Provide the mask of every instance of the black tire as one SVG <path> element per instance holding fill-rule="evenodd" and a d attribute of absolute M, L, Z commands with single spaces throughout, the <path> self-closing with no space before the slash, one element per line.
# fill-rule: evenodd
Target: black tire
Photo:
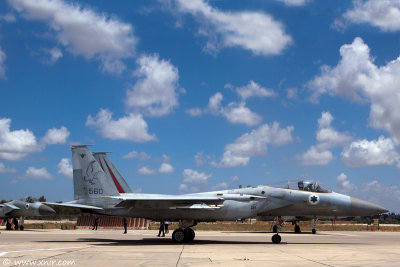
<path fill-rule="evenodd" d="M 274 225 L 273 228 L 273 233 L 277 233 L 277 225 Z"/>
<path fill-rule="evenodd" d="M 297 233 L 301 233 L 301 230 L 299 225 L 295 225 L 294 232 Z"/>
<path fill-rule="evenodd" d="M 22 225 L 19 227 L 21 232 L 22 231 L 24 230 L 24 226 Z"/>
<path fill-rule="evenodd" d="M 276 234 L 272 236 L 272 242 L 275 244 L 279 244 L 281 242 L 281 238 L 280 235 Z"/>
<path fill-rule="evenodd" d="M 189 242 L 193 241 L 195 237 L 195 232 L 194 230 L 190 228 L 187 228 L 185 229 L 186 233 L 186 241 Z"/>
<path fill-rule="evenodd" d="M 316 234 L 316 229 L 312 229 L 312 234 Z"/>
<path fill-rule="evenodd" d="M 177 229 L 173 232 L 172 237 L 173 241 L 176 243 L 181 243 L 185 242 L 186 238 L 187 238 L 186 235 L 185 231 L 181 229 Z"/>

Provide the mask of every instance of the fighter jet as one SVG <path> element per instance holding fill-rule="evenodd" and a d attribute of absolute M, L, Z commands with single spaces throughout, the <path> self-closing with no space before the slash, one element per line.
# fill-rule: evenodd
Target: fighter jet
<path fill-rule="evenodd" d="M 173 241 L 178 243 L 189 242 L 195 238 L 195 232 L 191 227 L 197 225 L 198 222 L 217 221 L 232 221 L 263 216 L 308 216 L 315 218 L 322 216 L 366 216 L 380 214 L 388 211 L 379 205 L 327 190 L 315 183 L 304 185 L 296 189 L 279 188 L 263 185 L 244 188 L 178 195 L 131 193 L 131 190 L 121 175 L 118 179 L 107 161 L 97 160 L 86 146 L 72 146 L 73 177 L 74 189 L 74 201 L 63 203 L 45 203 L 48 204 L 79 208 L 93 211 L 101 214 L 119 216 L 138 217 L 161 221 L 179 221 L 179 227 L 172 234 Z M 272 243 L 281 243 L 279 231 L 272 236 Z M 106 171 L 110 172 L 110 176 L 106 176 Z"/>
<path fill-rule="evenodd" d="M 14 200 L 6 203 L 0 204 L 0 218 L 3 219 L 17 218 L 21 218 L 20 223 L 20 227 L 19 225 L 20 230 L 24 230 L 24 224 L 23 226 L 24 217 L 31 216 L 41 216 L 54 214 L 55 212 L 54 210 L 46 205 L 39 202 L 29 203 L 31 202 L 16 200 Z"/>

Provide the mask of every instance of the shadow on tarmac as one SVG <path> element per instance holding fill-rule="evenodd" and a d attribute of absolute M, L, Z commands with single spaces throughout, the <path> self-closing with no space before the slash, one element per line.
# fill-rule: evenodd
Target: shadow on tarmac
<path fill-rule="evenodd" d="M 218 244 L 225 245 L 223 244 L 252 245 L 258 245 L 262 244 L 269 245 L 273 245 L 275 246 L 279 244 L 273 244 L 272 242 L 252 241 L 221 240 L 196 240 L 196 239 L 191 242 L 178 244 L 173 242 L 170 238 L 145 238 L 137 240 L 125 240 L 127 239 L 119 240 L 115 239 L 93 238 L 80 238 L 76 240 L 48 240 L 34 241 L 40 243 L 77 243 L 81 242 L 90 243 L 95 246 L 135 246 L 158 245 L 203 245 Z M 288 242 L 282 242 L 278 245 L 303 244 L 301 245 L 316 245 L 314 244 L 323 245 L 355 245 L 360 243 L 328 242 Z"/>

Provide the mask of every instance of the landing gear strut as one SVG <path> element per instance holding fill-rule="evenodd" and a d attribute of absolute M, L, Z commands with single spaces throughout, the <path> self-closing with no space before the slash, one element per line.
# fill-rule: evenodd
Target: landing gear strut
<path fill-rule="evenodd" d="M 277 216 L 275 221 L 276 221 L 275 225 L 273 227 L 273 232 L 275 233 L 277 233 L 272 236 L 272 242 L 275 244 L 279 244 L 281 241 L 281 236 L 279 234 L 280 231 L 282 226 L 285 221 L 281 216 Z"/>
<path fill-rule="evenodd" d="M 195 237 L 195 233 L 193 229 L 189 227 L 191 227 L 197 225 L 197 221 L 192 220 L 188 221 L 189 220 L 182 220 L 184 221 L 179 221 L 179 228 L 175 230 L 172 234 L 172 238 L 174 242 L 178 243 L 189 242 L 193 241 Z"/>
<path fill-rule="evenodd" d="M 316 226 L 318 218 L 315 218 L 311 220 L 312 234 L 316 234 Z"/>

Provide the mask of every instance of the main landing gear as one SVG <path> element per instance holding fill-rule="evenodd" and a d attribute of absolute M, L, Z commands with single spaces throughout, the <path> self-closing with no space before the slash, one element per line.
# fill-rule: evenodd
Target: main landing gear
<path fill-rule="evenodd" d="M 285 221 L 281 216 L 277 216 L 279 217 L 276 217 L 274 226 L 273 227 L 273 232 L 275 233 L 277 233 L 272 236 L 272 242 L 275 244 L 279 244 L 281 241 L 281 235 L 280 237 L 279 233 Z"/>
<path fill-rule="evenodd" d="M 189 228 L 196 225 L 197 225 L 197 221 L 191 220 L 183 220 L 179 221 L 179 228 L 175 230 L 172 234 L 172 238 L 174 242 L 179 243 L 189 242 L 193 241 L 195 237 L 195 233 L 193 229 Z"/>

